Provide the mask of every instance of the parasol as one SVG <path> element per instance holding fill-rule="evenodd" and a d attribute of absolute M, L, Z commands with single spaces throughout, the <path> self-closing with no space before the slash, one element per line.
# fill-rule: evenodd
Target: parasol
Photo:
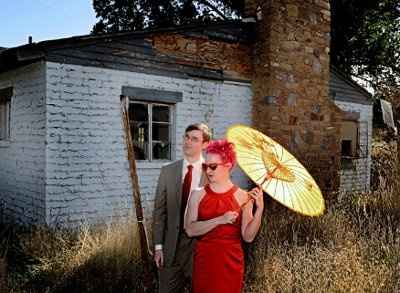
<path fill-rule="evenodd" d="M 262 133 L 252 128 L 242 125 L 234 125 L 227 130 L 227 140 L 234 143 L 239 166 L 250 178 L 272 197 L 285 206 L 301 214 L 311 216 L 317 216 L 322 214 L 325 208 L 324 200 L 320 190 L 315 181 L 303 165 L 291 154 L 283 147 L 275 141 Z"/>

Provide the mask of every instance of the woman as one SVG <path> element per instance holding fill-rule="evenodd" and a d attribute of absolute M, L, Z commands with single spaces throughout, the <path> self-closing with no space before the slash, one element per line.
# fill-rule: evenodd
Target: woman
<path fill-rule="evenodd" d="M 230 173 L 235 164 L 236 158 L 233 144 L 223 140 L 210 142 L 206 150 L 206 158 L 203 168 L 207 175 L 209 184 L 204 187 L 193 191 L 190 197 L 185 220 L 185 231 L 191 237 L 196 237 L 197 241 L 194 249 L 193 280 L 193 293 L 230 292 L 241 292 L 243 286 L 244 264 L 244 258 L 241 243 L 242 239 L 247 242 L 252 242 L 260 227 L 262 212 L 264 207 L 263 194 L 260 188 L 254 188 L 249 193 L 234 185 L 230 179 Z M 257 207 L 253 215 L 253 205 Z"/>

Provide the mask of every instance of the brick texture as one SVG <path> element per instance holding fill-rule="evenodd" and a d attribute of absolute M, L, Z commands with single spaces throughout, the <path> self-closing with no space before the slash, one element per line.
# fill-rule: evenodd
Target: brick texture
<path fill-rule="evenodd" d="M 182 92 L 184 101 L 177 104 L 175 110 L 176 129 L 175 150 L 175 158 L 182 158 L 181 150 L 183 131 L 188 124 L 200 121 L 206 122 L 213 130 L 215 137 L 222 138 L 227 127 L 234 123 L 250 124 L 251 102 L 251 91 L 249 83 L 220 82 L 201 80 L 181 79 L 104 69 L 52 63 L 48 63 L 46 72 L 47 80 L 47 103 L 46 192 L 47 222 L 53 225 L 68 223 L 93 222 L 126 216 L 132 212 L 132 194 L 121 120 L 119 99 L 122 86 L 130 86 Z M 137 165 L 143 204 L 147 219 L 151 217 L 155 190 L 160 168 L 165 162 L 153 162 L 139 161 Z M 246 183 L 237 171 L 235 177 L 242 185 Z"/>
<path fill-rule="evenodd" d="M 12 86 L 14 90 L 14 95 L 11 102 L 11 139 L 7 141 L 0 141 L 0 208 L 3 221 L 12 221 L 23 225 L 33 223 L 43 223 L 45 219 L 45 141 L 46 131 L 45 96 L 46 80 L 44 63 L 37 63 L 0 75 L 0 88 Z"/>
<path fill-rule="evenodd" d="M 351 160 L 346 168 L 343 167 L 340 173 L 340 191 L 345 192 L 349 192 L 360 191 L 364 192 L 370 189 L 371 152 L 372 138 L 372 118 L 373 112 L 372 105 L 364 105 L 355 103 L 336 101 L 336 103 L 343 111 L 356 112 L 360 113 L 359 124 L 359 132 L 360 158 Z"/>

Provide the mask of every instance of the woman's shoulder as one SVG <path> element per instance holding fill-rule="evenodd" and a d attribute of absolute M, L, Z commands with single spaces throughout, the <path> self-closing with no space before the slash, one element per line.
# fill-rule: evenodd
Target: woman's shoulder
<path fill-rule="evenodd" d="M 248 195 L 247 191 L 239 187 L 238 186 L 235 192 L 235 194 L 242 197 L 246 197 L 247 199 Z"/>
<path fill-rule="evenodd" d="M 250 198 L 247 191 L 242 189 L 239 187 L 238 187 L 235 193 L 236 198 L 240 204 L 242 206 L 248 202 Z"/>

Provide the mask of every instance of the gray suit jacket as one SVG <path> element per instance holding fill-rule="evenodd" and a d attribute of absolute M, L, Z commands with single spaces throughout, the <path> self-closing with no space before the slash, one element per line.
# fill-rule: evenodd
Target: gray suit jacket
<path fill-rule="evenodd" d="M 162 167 L 159 178 L 156 191 L 153 219 L 153 242 L 156 244 L 162 244 L 163 246 L 164 261 L 166 266 L 172 265 L 176 250 L 180 227 L 180 215 L 182 184 L 182 176 L 183 160 L 179 160 Z M 205 177 L 203 173 L 201 181 L 201 185 L 203 185 L 205 181 Z"/>

